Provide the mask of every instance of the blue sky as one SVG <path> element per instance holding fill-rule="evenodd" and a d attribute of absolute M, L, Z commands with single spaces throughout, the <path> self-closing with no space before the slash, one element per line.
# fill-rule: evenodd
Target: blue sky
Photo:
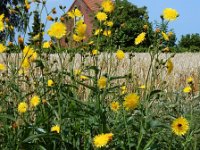
<path fill-rule="evenodd" d="M 175 9 L 179 12 L 180 16 L 176 21 L 170 23 L 169 28 L 172 28 L 176 34 L 178 39 L 180 39 L 181 35 L 184 34 L 182 35 L 189 33 L 200 33 L 200 1 L 198 0 L 189 0 L 191 1 L 185 0 L 128 0 L 132 3 L 138 6 L 138 7 L 147 6 L 150 21 L 154 23 L 155 20 L 160 21 L 160 16 L 162 13 L 163 9 L 167 8 L 171 8 Z M 74 0 L 47 0 L 47 6 L 49 10 L 54 7 L 58 8 L 59 6 L 60 5 L 65 5 L 68 9 Z M 59 16 L 61 13 L 56 14 Z M 60 13 L 59 8 L 58 10 Z"/>

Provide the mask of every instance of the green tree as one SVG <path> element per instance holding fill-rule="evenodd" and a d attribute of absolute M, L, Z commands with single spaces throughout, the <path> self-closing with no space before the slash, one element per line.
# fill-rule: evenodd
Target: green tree
<path fill-rule="evenodd" d="M 180 48 L 184 48 L 188 50 L 187 51 L 195 52 L 199 52 L 200 50 L 200 36 L 197 32 L 196 34 L 190 34 L 182 35 L 182 36 L 179 42 L 179 46 Z"/>
<path fill-rule="evenodd" d="M 107 37 L 103 36 L 101 38 L 101 43 L 99 42 L 100 43 L 102 47 L 108 46 L 118 48 L 123 48 L 132 49 L 134 45 L 134 41 L 137 36 L 142 32 L 147 32 L 146 39 L 140 46 L 147 47 L 150 45 L 152 37 L 153 29 L 152 30 L 152 25 L 148 20 L 148 15 L 147 8 L 145 7 L 138 8 L 137 6 L 131 3 L 126 0 L 116 0 L 115 3 L 115 9 L 113 13 L 112 14 L 108 14 L 108 19 L 106 20 L 110 20 L 114 22 L 113 27 L 109 28 L 112 32 L 112 37 L 110 42 Z M 105 26 L 101 25 L 97 22 L 97 28 L 101 28 L 104 30 L 109 29 Z M 97 35 L 96 38 L 98 38 Z"/>
<path fill-rule="evenodd" d="M 25 8 L 25 4 L 24 0 L 1 0 L 0 5 L 0 14 L 4 14 L 5 16 L 9 21 L 7 24 L 10 26 L 14 26 L 17 31 L 23 31 L 24 27 L 24 21 L 28 18 L 25 12 L 26 12 Z M 6 38 L 4 37 L 12 39 L 14 38 L 14 31 L 10 31 L 8 32 L 4 32 L 0 33 L 0 37 L 1 41 L 3 37 L 4 40 Z M 23 16 L 21 15 L 23 14 Z M 23 13 L 22 12 L 23 10 Z"/>

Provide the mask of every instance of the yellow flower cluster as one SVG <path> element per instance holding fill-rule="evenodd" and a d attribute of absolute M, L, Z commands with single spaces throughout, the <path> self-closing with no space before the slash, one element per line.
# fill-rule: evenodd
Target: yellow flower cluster
<path fill-rule="evenodd" d="M 84 22 L 83 20 L 79 20 L 76 24 L 75 32 L 77 33 L 73 34 L 73 40 L 77 42 L 79 42 L 85 39 L 86 37 L 85 36 L 87 28 L 87 26 Z"/>
<path fill-rule="evenodd" d="M 119 102 L 111 102 L 110 107 L 111 110 L 115 112 L 117 112 L 120 107 Z"/>
<path fill-rule="evenodd" d="M 31 67 L 30 66 L 31 62 L 32 62 L 37 59 L 37 53 L 34 49 L 29 46 L 25 46 L 25 48 L 23 50 L 23 56 L 22 67 L 23 69 L 27 69 Z"/>
<path fill-rule="evenodd" d="M 101 5 L 103 9 L 104 12 L 110 13 L 114 11 L 114 3 L 110 0 L 104 0 Z"/>
<path fill-rule="evenodd" d="M 36 107 L 38 104 L 39 106 L 40 100 L 39 96 L 35 95 L 31 98 L 30 102 L 31 106 L 32 107 Z"/>
<path fill-rule="evenodd" d="M 0 53 L 2 53 L 6 51 L 7 47 L 0 43 Z"/>
<path fill-rule="evenodd" d="M 104 134 L 100 134 L 95 136 L 93 139 L 94 146 L 97 148 L 105 147 L 108 143 L 108 142 L 112 140 L 113 136 L 113 134 L 111 133 L 106 133 Z"/>
<path fill-rule="evenodd" d="M 77 8 L 75 8 L 75 9 L 67 13 L 67 14 L 69 17 L 74 19 L 76 17 L 81 17 L 82 15 L 81 11 Z"/>
<path fill-rule="evenodd" d="M 18 108 L 18 112 L 21 113 L 25 113 L 26 112 L 28 108 L 28 104 L 25 102 L 21 102 L 20 104 L 19 102 Z"/>
<path fill-rule="evenodd" d="M 124 59 L 125 58 L 125 54 L 122 50 L 118 50 L 116 54 L 117 59 L 120 60 Z"/>
<path fill-rule="evenodd" d="M 173 62 L 172 63 L 171 59 L 168 59 L 166 63 L 166 66 L 168 75 L 171 74 L 172 71 L 174 67 Z"/>

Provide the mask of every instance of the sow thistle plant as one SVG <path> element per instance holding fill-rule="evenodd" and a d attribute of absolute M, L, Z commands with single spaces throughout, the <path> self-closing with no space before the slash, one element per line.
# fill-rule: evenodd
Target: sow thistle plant
<path fill-rule="evenodd" d="M 113 21 L 112 15 L 115 11 L 116 5 L 110 0 L 104 0 L 101 5 L 99 11 L 94 16 L 98 24 L 93 33 L 97 40 L 86 38 L 87 26 L 82 19 L 76 22 L 73 30 L 68 35 L 68 30 L 66 26 L 63 22 L 72 20 L 76 17 L 82 17 L 82 12 L 77 8 L 66 13 L 64 5 L 59 8 L 65 13 L 58 19 L 54 16 L 58 10 L 52 9 L 49 13 L 46 7 L 46 1 L 40 0 L 36 0 L 31 2 L 25 1 L 24 5 L 19 8 L 20 13 L 24 11 L 30 15 L 30 8 L 33 3 L 38 6 L 42 6 L 39 14 L 46 13 L 46 21 L 52 22 L 50 28 L 44 31 L 45 27 L 41 26 L 37 33 L 32 34 L 31 40 L 35 37 L 34 42 L 25 42 L 25 35 L 21 34 L 16 41 L 10 41 L 15 49 L 19 52 L 14 59 L 9 52 L 11 48 L 7 41 L 0 42 L 0 51 L 2 58 L 0 65 L 1 84 L 0 93 L 0 149 L 41 149 L 54 150 L 61 149 L 65 150 L 72 149 L 121 149 L 130 150 L 134 149 L 139 150 L 144 149 L 199 149 L 199 133 L 200 127 L 198 123 L 199 115 L 199 100 L 195 93 L 194 84 L 196 81 L 192 77 L 188 77 L 185 82 L 185 88 L 181 86 L 179 91 L 168 90 L 168 84 L 174 69 L 173 58 L 174 54 L 169 53 L 169 41 L 172 33 L 166 30 L 168 23 L 177 19 L 178 13 L 175 9 L 168 8 L 163 11 L 161 25 L 155 29 L 148 52 L 150 56 L 151 60 L 147 74 L 142 82 L 138 81 L 137 77 L 139 76 L 132 71 L 135 66 L 131 63 L 131 59 L 134 59 L 133 53 L 127 53 L 120 47 L 112 47 L 113 51 L 109 50 L 104 54 L 101 46 L 103 38 L 111 44 L 113 36 L 112 27 L 117 23 Z M 136 47 L 141 45 L 149 37 L 149 26 L 145 23 L 142 30 L 132 42 L 132 45 Z M 117 74 L 117 69 L 110 64 L 115 62 L 120 66 L 125 59 L 130 59 L 130 67 L 128 73 L 121 75 Z M 71 53 L 59 53 L 62 48 L 61 41 L 68 39 L 68 50 L 72 48 Z M 4 25 L 6 25 L 3 14 L 0 14 L 0 32 L 4 30 Z M 46 42 L 42 39 L 45 33 L 52 39 Z M 51 62 L 52 56 L 48 50 L 54 51 L 56 58 Z M 77 50 L 79 53 L 79 63 L 76 65 Z M 33 24 L 43 24 L 41 19 L 40 19 Z M 100 60 L 102 56 L 104 65 L 106 66 L 102 67 Z M 165 57 L 160 57 L 163 53 Z"/>

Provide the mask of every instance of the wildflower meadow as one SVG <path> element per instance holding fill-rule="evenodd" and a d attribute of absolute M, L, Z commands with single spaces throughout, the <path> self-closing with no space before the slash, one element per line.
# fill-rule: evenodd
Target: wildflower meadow
<path fill-rule="evenodd" d="M 23 32 L 19 32 L 19 36 L 11 40 L 6 38 L 15 28 L 10 24 L 10 20 L 0 13 L 0 31 L 4 37 L 0 44 L 0 150 L 90 150 L 94 149 L 117 150 L 200 150 L 200 108 L 199 85 L 200 78 L 198 70 L 193 74 L 188 74 L 180 81 L 179 77 L 174 76 L 174 70 L 177 66 L 176 53 L 170 50 L 170 41 L 174 33 L 168 29 L 168 25 L 180 17 L 178 11 L 174 8 L 165 8 L 159 15 L 161 19 L 155 29 L 150 30 L 151 25 L 144 20 L 141 25 L 140 33 L 132 40 L 131 46 L 138 48 L 147 41 L 149 45 L 143 57 L 149 58 L 142 64 L 134 50 L 125 50 L 122 45 L 113 43 L 117 36 L 118 31 L 113 31 L 113 27 L 118 23 L 114 21 L 113 15 L 118 6 L 112 0 L 103 0 L 99 6 L 99 10 L 92 16 L 94 20 L 94 29 L 90 38 L 86 34 L 88 27 L 82 17 L 82 12 L 77 8 L 67 12 L 63 6 L 49 10 L 46 5 L 49 1 L 41 0 L 25 0 L 23 4 L 19 5 L 15 8 L 9 7 L 11 13 L 15 13 L 24 19 Z M 66 26 L 67 21 L 79 18 L 73 27 L 72 31 Z M 53 17 L 58 11 L 64 12 L 60 17 Z M 30 23 L 29 16 L 34 14 L 34 21 Z M 120 24 L 120 28 L 128 28 L 128 25 Z M 33 5 L 37 6 L 35 11 L 31 9 Z M 46 27 L 47 22 L 51 24 L 50 28 Z M 40 18 L 44 13 L 47 18 Z M 45 37 L 51 39 L 46 41 Z M 63 41 L 68 44 L 63 45 Z"/>

